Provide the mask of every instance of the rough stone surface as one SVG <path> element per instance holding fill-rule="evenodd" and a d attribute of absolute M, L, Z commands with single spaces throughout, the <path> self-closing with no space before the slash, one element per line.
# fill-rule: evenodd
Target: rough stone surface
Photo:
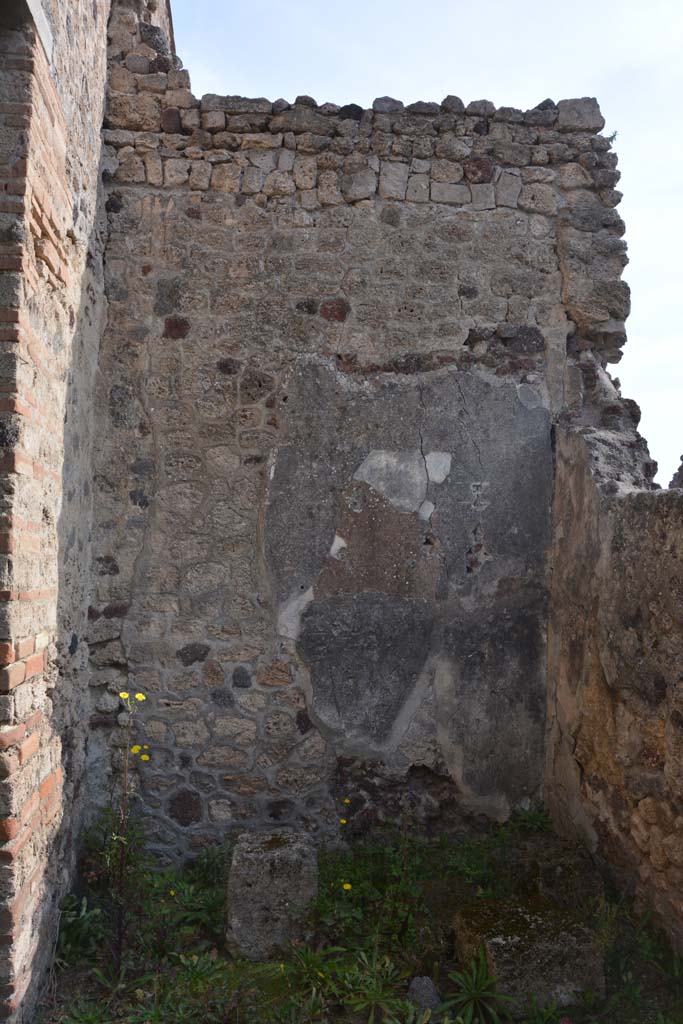
<path fill-rule="evenodd" d="M 680 872 L 683 835 L 680 802 L 683 795 L 683 708 L 680 679 L 683 639 L 679 625 L 683 614 L 683 497 L 680 491 L 643 490 L 643 474 L 633 463 L 633 443 L 607 430 L 585 429 L 579 433 L 562 432 L 558 438 L 554 558 L 556 567 L 550 604 L 549 669 L 555 684 L 549 692 L 548 796 L 558 824 L 566 833 L 578 836 L 598 854 L 625 887 L 635 893 L 639 906 L 652 908 L 678 944 L 683 943 L 683 904 Z M 645 475 L 654 471 L 641 446 Z M 608 406 L 610 427 L 614 427 L 614 406 Z"/>
<path fill-rule="evenodd" d="M 584 99 L 564 100 L 560 101 L 557 106 L 558 120 L 558 127 L 560 131 L 600 131 L 604 126 L 604 119 L 601 114 L 596 98 L 582 98 Z"/>
<path fill-rule="evenodd" d="M 317 894 L 318 874 L 316 849 L 310 838 L 285 831 L 268 834 L 243 834 L 239 836 L 233 853 L 228 884 L 228 924 L 226 938 L 229 950 L 235 955 L 256 961 L 268 960 L 288 947 L 289 943 L 302 937 L 303 922 L 311 902 Z"/>
<path fill-rule="evenodd" d="M 461 960 L 468 964 L 483 947 L 489 971 L 495 978 L 499 989 L 511 998 L 505 1008 L 516 1017 L 524 1016 L 530 995 L 541 1008 L 553 1004 L 562 1007 L 579 1002 L 583 992 L 590 992 L 599 999 L 605 993 L 604 955 L 594 934 L 580 916 L 549 901 L 539 899 L 501 902 L 493 900 L 467 905 L 456 911 L 454 922 L 456 949 Z"/>
<path fill-rule="evenodd" d="M 421 976 L 412 979 L 409 986 L 406 999 L 420 1010 L 432 1010 L 437 1008 L 441 1002 L 441 998 L 432 978 Z"/>

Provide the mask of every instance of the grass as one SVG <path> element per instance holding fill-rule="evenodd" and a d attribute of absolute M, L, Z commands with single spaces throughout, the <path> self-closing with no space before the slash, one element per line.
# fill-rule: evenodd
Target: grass
<path fill-rule="evenodd" d="M 336 1022 L 355 1024 L 427 1024 L 435 1021 L 493 1024 L 507 1019 L 505 993 L 499 992 L 482 956 L 469 965 L 456 962 L 453 946 L 451 900 L 504 898 L 515 889 L 512 852 L 535 836 L 541 843 L 550 826 L 542 812 L 529 812 L 481 840 L 442 840 L 434 843 L 411 835 L 386 835 L 341 851 L 321 852 L 319 893 L 311 912 L 306 941 L 291 946 L 276 963 L 256 964 L 229 958 L 224 948 L 226 878 L 230 856 L 230 847 L 212 848 L 183 870 L 157 870 L 145 857 L 142 841 L 130 841 L 125 942 L 119 972 L 112 970 L 112 903 L 106 860 L 96 836 L 83 861 L 84 888 L 64 902 L 51 991 L 40 1009 L 39 1024 L 321 1024 Z M 586 995 L 579 1006 L 559 1011 L 556 1006 L 538 1007 L 530 997 L 527 1024 L 553 1024 L 567 1018 L 574 1024 L 596 1024 L 617 1019 L 623 1024 L 683 1024 L 683 973 L 681 959 L 672 953 L 647 920 L 635 921 L 625 906 L 605 900 L 592 911 L 608 967 L 608 997 L 603 1002 Z M 411 978 L 426 975 L 434 980 L 444 1001 L 440 1014 L 420 1013 L 405 1000 Z"/>

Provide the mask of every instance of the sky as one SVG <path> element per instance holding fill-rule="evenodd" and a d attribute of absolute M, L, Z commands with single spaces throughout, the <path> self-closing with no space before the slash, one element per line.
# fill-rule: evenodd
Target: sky
<path fill-rule="evenodd" d="M 643 413 L 640 427 L 660 468 L 656 481 L 666 487 L 683 454 L 683 330 L 675 312 L 674 297 L 682 295 L 683 187 L 683 0 L 475 0 L 421 0 L 350 0 L 329 4 L 305 0 L 251 0 L 172 0 L 177 52 L 190 72 L 195 96 L 210 92 L 293 100 L 299 93 L 313 96 L 318 102 L 355 103 L 368 108 L 375 97 L 388 95 L 404 101 L 437 100 L 454 93 L 466 101 L 488 98 L 498 106 L 532 107 L 544 99 L 597 96 L 606 121 L 605 134 L 615 133 L 624 198 L 618 209 L 626 223 L 630 262 L 623 276 L 632 290 L 632 312 L 628 322 L 628 340 L 622 361 L 609 369 L 621 382 L 623 394 L 638 401 Z"/>

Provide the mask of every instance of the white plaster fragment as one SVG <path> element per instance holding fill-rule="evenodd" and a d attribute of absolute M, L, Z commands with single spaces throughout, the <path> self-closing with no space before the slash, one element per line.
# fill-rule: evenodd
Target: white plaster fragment
<path fill-rule="evenodd" d="M 431 501 L 425 500 L 420 507 L 419 512 L 419 518 L 424 521 L 429 521 L 435 509 L 435 505 Z"/>
<path fill-rule="evenodd" d="M 347 542 L 339 535 L 335 534 L 335 536 L 329 552 L 330 556 L 339 560 L 341 557 L 341 552 L 348 547 Z"/>
<path fill-rule="evenodd" d="M 426 455 L 426 460 L 427 471 L 430 482 L 438 484 L 443 483 L 447 478 L 450 472 L 452 455 L 447 452 L 433 451 Z"/>
<path fill-rule="evenodd" d="M 420 451 L 400 451 L 372 450 L 354 474 L 354 479 L 361 480 L 367 483 L 386 498 L 394 507 L 405 512 L 417 512 L 425 498 L 428 480 L 424 459 Z"/>
<path fill-rule="evenodd" d="M 517 385 L 517 394 L 520 401 L 523 406 L 528 409 L 536 408 L 542 404 L 542 398 L 537 389 L 530 387 L 527 383 Z"/>
<path fill-rule="evenodd" d="M 301 623 L 301 618 L 306 608 L 314 599 L 313 587 L 309 587 L 304 593 L 296 592 L 288 598 L 278 611 L 277 630 L 278 634 L 293 640 L 298 639 Z"/>

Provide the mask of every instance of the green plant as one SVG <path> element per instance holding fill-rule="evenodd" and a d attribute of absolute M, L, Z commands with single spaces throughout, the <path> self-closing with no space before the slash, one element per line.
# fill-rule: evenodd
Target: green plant
<path fill-rule="evenodd" d="M 460 971 L 450 972 L 448 976 L 458 987 L 459 991 L 444 1001 L 441 1008 L 445 1010 L 454 1008 L 462 1018 L 464 1024 L 499 1024 L 504 1013 L 504 1005 L 510 999 L 498 991 L 495 979 L 489 972 L 486 956 L 482 948 L 467 969 Z"/>
<path fill-rule="evenodd" d="M 608 954 L 613 946 L 617 935 L 619 920 L 619 907 L 602 896 L 597 902 L 594 925 L 596 941 L 604 954 Z"/>
<path fill-rule="evenodd" d="M 553 827 L 552 820 L 546 808 L 541 805 L 533 805 L 528 808 L 520 808 L 515 811 L 507 826 L 514 831 L 525 833 L 547 833 L 552 831 Z"/>
<path fill-rule="evenodd" d="M 402 978 L 401 972 L 397 969 L 389 957 L 380 955 L 375 951 L 371 954 L 362 951 L 358 956 L 356 963 L 346 970 L 340 980 L 340 996 L 342 1004 L 356 1013 L 368 1014 L 366 1024 L 373 1024 L 380 1020 L 393 1020 L 396 1013 L 404 1012 L 409 1007 L 405 1000 L 396 994 L 396 989 Z"/>
<path fill-rule="evenodd" d="M 432 1020 L 432 1013 L 431 1009 L 421 1010 L 419 1008 L 409 1004 L 408 1008 L 401 1019 L 400 1024 L 429 1024 Z"/>
<path fill-rule="evenodd" d="M 320 858 L 320 886 L 315 908 L 315 922 L 318 932 L 324 933 L 344 946 L 371 949 L 377 940 L 396 960 L 424 971 L 424 962 L 429 960 L 436 941 L 432 919 L 425 908 L 423 884 L 430 876 L 426 842 L 412 838 L 404 832 L 391 835 L 385 841 L 359 845 L 342 854 L 323 852 Z"/>
<path fill-rule="evenodd" d="M 524 1024 L 556 1024 L 559 1019 L 559 1011 L 556 1003 L 552 1003 L 544 1007 L 539 1007 L 535 997 L 531 996 L 528 1007 L 526 1011 L 527 1015 L 524 1020 Z"/>
<path fill-rule="evenodd" d="M 235 844 L 234 839 L 228 838 L 222 843 L 209 846 L 200 853 L 188 866 L 187 873 L 191 878 L 204 887 L 217 886 L 224 884 L 227 879 Z"/>
<path fill-rule="evenodd" d="M 124 727 L 125 753 L 124 751 L 120 801 L 117 814 L 117 830 L 110 835 L 113 851 L 112 861 L 113 865 L 111 892 L 115 906 L 114 960 L 117 973 L 121 970 L 123 951 L 128 913 L 128 885 L 127 872 L 129 857 L 129 819 L 132 792 L 130 763 L 131 755 L 140 757 L 141 761 L 150 761 L 146 745 L 136 744 L 131 746 L 132 732 L 136 707 L 134 701 L 143 702 L 147 697 L 139 691 L 132 699 L 127 691 L 120 691 L 119 696 L 128 711 Z"/>
<path fill-rule="evenodd" d="M 56 967 L 62 969 L 68 966 L 81 966 L 91 961 L 98 955 L 103 935 L 103 926 L 100 908 L 89 905 L 87 896 L 78 897 L 72 894 L 65 897 L 60 908 L 58 936 L 54 962 Z"/>
<path fill-rule="evenodd" d="M 400 1021 L 396 1020 L 395 1024 L 431 1024 L 436 1022 L 431 1009 L 422 1010 L 412 1005 L 408 1004 L 405 1014 L 401 1017 Z M 447 1013 L 438 1017 L 440 1024 L 463 1024 L 462 1017 L 453 1018 Z"/>
<path fill-rule="evenodd" d="M 627 1000 L 629 995 L 628 990 L 621 989 L 613 994 L 603 1003 L 592 990 L 585 990 L 581 996 L 581 1002 L 584 1024 L 596 1024 L 603 1021 L 613 1022 L 615 1010 Z"/>
<path fill-rule="evenodd" d="M 110 963 L 117 974 L 122 971 L 124 951 L 132 910 L 139 907 L 142 884 L 141 874 L 146 870 L 144 828 L 134 812 L 135 779 L 132 770 L 132 757 L 143 763 L 149 762 L 151 757 L 147 744 L 131 744 L 135 714 L 138 706 L 147 699 L 140 691 L 132 697 L 126 690 L 118 694 L 127 712 L 124 725 L 121 773 L 118 782 L 118 797 L 112 790 L 111 805 L 103 810 L 98 821 L 86 837 L 86 850 L 83 868 L 84 879 L 98 892 L 109 927 L 106 933 L 110 955 Z"/>
<path fill-rule="evenodd" d="M 313 992 L 303 999 L 298 995 L 291 998 L 280 1008 L 275 1012 L 275 1021 L 279 1024 L 317 1024 L 318 1021 L 327 1021 L 327 1002 L 319 993 Z"/>
<path fill-rule="evenodd" d="M 70 1009 L 69 1013 L 60 1017 L 59 1024 L 111 1024 L 111 1017 L 105 1004 L 80 1001 Z"/>
<path fill-rule="evenodd" d="M 323 993 L 336 994 L 335 976 L 342 966 L 336 955 L 344 952 L 343 947 L 327 947 L 321 950 L 315 950 L 308 946 L 291 946 L 290 958 L 279 966 L 290 991 L 303 993 L 308 996 Z"/>

